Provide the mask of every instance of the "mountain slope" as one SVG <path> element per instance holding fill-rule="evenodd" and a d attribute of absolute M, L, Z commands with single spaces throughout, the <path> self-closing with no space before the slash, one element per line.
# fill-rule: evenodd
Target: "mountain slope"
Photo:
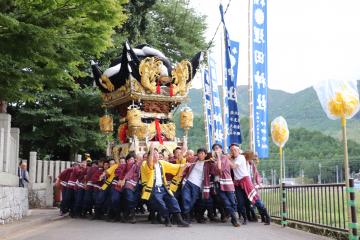
<path fill-rule="evenodd" d="M 298 128 L 302 127 L 307 129 L 320 131 L 327 135 L 337 138 L 341 138 L 341 128 L 339 120 L 336 121 L 328 119 L 320 104 L 315 91 L 313 88 L 308 88 L 293 94 L 278 90 L 269 89 L 268 95 L 269 121 L 280 115 L 286 119 L 290 128 Z M 203 109 L 202 90 L 198 89 L 190 89 L 189 96 L 190 99 L 188 104 L 193 110 L 196 115 L 202 115 Z M 347 129 L 349 139 L 352 139 L 360 143 L 360 112 L 353 119 L 348 120 Z M 247 86 L 240 86 L 238 89 L 238 104 L 241 117 L 248 117 L 248 97 Z M 360 81 L 358 81 L 358 89 L 360 89 Z M 222 91 L 220 86 L 220 92 Z"/>

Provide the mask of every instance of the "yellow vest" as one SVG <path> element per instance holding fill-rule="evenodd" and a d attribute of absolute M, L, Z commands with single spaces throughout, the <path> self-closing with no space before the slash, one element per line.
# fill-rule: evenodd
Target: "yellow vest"
<path fill-rule="evenodd" d="M 141 180 L 143 188 L 142 190 L 142 194 L 141 198 L 145 200 L 149 200 L 155 181 L 155 169 L 149 167 L 146 161 L 145 160 L 142 164 L 141 169 Z M 180 171 L 181 169 L 181 165 L 179 164 L 172 164 L 165 161 L 160 160 L 157 162 L 159 162 L 162 174 L 162 179 L 165 187 L 170 195 L 173 195 L 166 185 L 167 181 L 166 180 L 165 174 L 168 173 L 173 175 L 177 175 Z"/>
<path fill-rule="evenodd" d="M 170 190 L 174 193 L 176 192 L 182 180 L 182 173 L 184 169 L 185 168 L 181 168 L 178 173 L 178 174 L 173 177 L 170 184 Z M 186 162 L 186 158 L 182 158 L 181 161 L 176 161 L 177 164 L 185 164 Z"/>
<path fill-rule="evenodd" d="M 119 164 L 115 164 L 109 168 L 105 171 L 109 176 L 105 181 L 105 183 L 101 186 L 102 190 L 106 190 L 107 188 L 111 183 L 115 177 L 115 171 L 117 168 Z"/>

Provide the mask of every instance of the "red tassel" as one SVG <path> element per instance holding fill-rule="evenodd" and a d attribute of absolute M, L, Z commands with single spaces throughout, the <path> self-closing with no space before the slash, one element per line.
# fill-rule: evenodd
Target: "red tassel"
<path fill-rule="evenodd" d="M 159 119 L 155 119 L 155 124 L 157 135 L 158 140 L 160 144 L 163 144 L 163 140 L 161 135 L 161 131 Z"/>
<path fill-rule="evenodd" d="M 173 87 L 171 82 L 170 81 L 170 87 L 169 89 L 170 97 L 174 96 L 173 95 Z"/>
<path fill-rule="evenodd" d="M 128 127 L 127 123 L 126 125 L 123 126 L 120 130 L 118 134 L 118 137 L 120 141 L 120 143 L 125 143 L 127 139 L 126 134 Z"/>
<path fill-rule="evenodd" d="M 160 83 L 158 80 L 157 85 L 157 89 L 156 90 L 157 94 L 160 94 Z"/>

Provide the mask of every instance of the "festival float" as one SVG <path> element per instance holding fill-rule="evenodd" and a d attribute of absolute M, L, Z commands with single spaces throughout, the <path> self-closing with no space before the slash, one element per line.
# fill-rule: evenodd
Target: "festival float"
<path fill-rule="evenodd" d="M 202 52 L 197 53 L 191 60 L 183 60 L 175 65 L 160 51 L 147 45 L 140 45 L 133 48 L 125 41 L 121 56 L 113 60 L 110 65 L 105 71 L 101 71 L 97 63 L 91 62 L 94 79 L 101 92 L 102 102 L 106 114 L 100 118 L 100 129 L 103 133 L 110 134 L 117 131 L 117 143 L 112 145 L 112 156 L 115 160 L 131 151 L 142 153 L 146 152 L 151 142 L 155 143 L 160 151 L 164 151 L 166 155 L 172 152 L 174 148 L 183 146 L 186 142 L 188 130 L 193 126 L 193 114 L 190 108 L 184 107 L 180 114 L 180 122 L 185 134 L 179 138 L 176 135 L 176 126 L 173 119 L 174 110 L 181 104 L 187 101 L 191 81 L 194 77 L 202 57 Z M 119 122 L 113 122 L 113 118 L 108 112 L 118 115 Z"/>

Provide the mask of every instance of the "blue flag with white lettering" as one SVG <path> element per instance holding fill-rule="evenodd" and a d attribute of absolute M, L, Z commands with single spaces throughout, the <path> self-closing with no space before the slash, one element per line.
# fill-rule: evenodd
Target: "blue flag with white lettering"
<path fill-rule="evenodd" d="M 242 143 L 242 138 L 240 126 L 240 120 L 238 108 L 237 103 L 237 76 L 239 53 L 239 42 L 234 41 L 230 40 L 228 32 L 225 25 L 223 10 L 222 4 L 220 4 L 220 9 L 221 19 L 223 23 L 224 27 L 225 49 L 225 82 L 224 84 L 226 92 L 224 104 L 225 117 L 225 121 L 224 125 L 226 129 L 227 138 L 226 142 L 228 146 L 224 146 L 225 150 L 232 143 Z"/>
<path fill-rule="evenodd" d="M 209 70 L 205 69 L 202 76 L 203 76 L 204 92 L 203 96 L 204 100 L 205 109 L 204 110 L 204 116 L 206 120 L 205 129 L 206 127 L 206 140 L 208 151 L 210 151 L 213 143 L 212 135 L 213 137 L 213 132 L 212 109 L 212 89 L 208 71 Z"/>
<path fill-rule="evenodd" d="M 217 74 L 216 69 L 216 64 L 214 60 L 210 56 L 209 58 L 209 66 L 210 80 L 212 92 L 212 110 L 213 132 L 213 143 L 217 143 L 222 145 L 223 147 L 224 145 L 224 134 L 222 116 L 221 105 L 218 88 Z"/>
<path fill-rule="evenodd" d="M 267 66 L 267 15 L 266 0 L 253 0 L 252 42 L 253 50 L 252 48 L 253 82 L 253 108 L 254 116 L 253 118 L 255 151 L 257 152 L 259 158 L 269 158 L 268 127 L 268 89 Z"/>

